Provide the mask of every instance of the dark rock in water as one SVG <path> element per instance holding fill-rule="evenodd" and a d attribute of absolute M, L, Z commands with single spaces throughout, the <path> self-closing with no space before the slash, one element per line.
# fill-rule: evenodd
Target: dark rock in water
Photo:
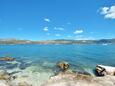
<path fill-rule="evenodd" d="M 69 67 L 70 66 L 69 63 L 65 62 L 60 62 L 56 65 L 63 71 L 66 71 Z"/>
<path fill-rule="evenodd" d="M 3 66 L 7 69 L 12 69 L 17 67 L 19 65 L 17 64 L 7 63 Z"/>
<path fill-rule="evenodd" d="M 20 63 L 19 68 L 23 70 L 24 69 L 25 69 L 31 65 L 31 64 L 25 62 L 21 62 L 21 65 Z"/>
<path fill-rule="evenodd" d="M 7 62 L 5 61 L 0 61 L 0 66 L 3 66 L 7 64 Z"/>

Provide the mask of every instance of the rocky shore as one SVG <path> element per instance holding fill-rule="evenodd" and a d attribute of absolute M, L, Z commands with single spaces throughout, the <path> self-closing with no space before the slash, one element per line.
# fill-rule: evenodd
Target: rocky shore
<path fill-rule="evenodd" d="M 57 74 L 57 75 L 52 77 L 44 84 L 41 86 L 115 86 L 115 67 L 105 66 L 101 65 L 97 65 L 95 70 L 96 74 L 95 76 L 91 76 L 91 75 L 86 73 L 82 73 L 74 72 L 67 70 L 69 68 L 69 64 L 65 62 L 61 62 L 63 63 L 59 63 L 58 66 L 63 71 Z"/>
<path fill-rule="evenodd" d="M 102 77 L 94 77 L 86 75 L 75 73 L 67 72 L 65 73 L 60 73 L 57 75 L 53 77 L 52 77 L 44 84 L 41 86 L 115 86 L 115 76 L 111 76 L 109 75 Z"/>
<path fill-rule="evenodd" d="M 29 67 L 25 70 L 20 72 L 18 72 L 19 70 L 17 69 L 17 73 L 15 70 L 15 73 L 12 69 L 12 71 L 2 70 L 0 70 L 0 86 L 115 86 L 115 67 L 105 66 L 101 65 L 97 65 L 95 69 L 96 73 L 98 73 L 98 76 L 93 76 L 87 73 L 81 73 L 73 71 L 69 69 L 70 65 L 66 62 L 62 62 L 57 65 L 60 70 L 56 75 L 52 76 L 51 72 L 47 72 L 47 74 L 43 72 L 40 73 L 36 71 L 36 70 L 40 69 L 34 66 L 33 67 Z M 43 78 L 44 77 L 46 78 Z"/>

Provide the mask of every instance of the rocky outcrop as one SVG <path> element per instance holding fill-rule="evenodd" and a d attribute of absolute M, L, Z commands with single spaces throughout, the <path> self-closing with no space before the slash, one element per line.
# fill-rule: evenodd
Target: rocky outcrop
<path fill-rule="evenodd" d="M 96 71 L 97 75 L 102 76 L 108 75 L 112 75 L 115 76 L 115 67 L 106 66 L 102 65 L 97 65 L 96 67 Z"/>
<path fill-rule="evenodd" d="M 96 67 L 96 71 L 99 76 L 104 76 L 102 77 L 98 77 L 85 74 L 77 72 L 71 72 L 67 70 L 63 72 L 63 71 L 58 73 L 57 75 L 52 77 L 44 84 L 41 86 L 115 86 L 115 75 L 114 77 L 115 73 L 115 67 L 104 66 L 102 65 L 97 65 Z M 68 63 L 59 63 L 59 67 L 62 69 L 64 69 L 65 65 L 69 65 Z M 68 69 L 69 66 L 67 66 Z"/>
<path fill-rule="evenodd" d="M 0 86 L 115 86 L 115 81 L 114 70 L 115 68 L 113 67 L 106 66 L 100 65 L 96 66 L 96 71 L 101 75 L 103 75 L 103 77 L 100 77 L 92 76 L 89 74 L 82 72 L 78 72 L 74 71 L 74 73 L 72 70 L 68 70 L 68 69 L 70 65 L 66 62 L 62 62 L 58 63 L 58 66 L 61 70 L 57 75 L 53 76 L 55 74 L 52 72 L 51 74 L 51 70 L 49 73 L 47 70 L 46 70 L 45 72 L 41 71 L 43 72 L 38 72 L 36 68 L 41 69 L 35 66 L 26 68 L 26 70 L 16 71 L 12 70 L 8 71 L 4 70 L 0 70 Z M 47 71 L 47 75 L 46 72 Z M 51 78 L 50 76 L 51 76 L 52 76 Z M 50 78 L 49 80 L 49 76 Z"/>
<path fill-rule="evenodd" d="M 8 73 L 4 70 L 0 70 L 0 80 L 10 80 L 11 77 L 9 73 Z"/>
<path fill-rule="evenodd" d="M 33 86 L 31 84 L 27 83 L 29 81 L 22 81 L 18 80 L 17 82 L 16 78 L 18 78 L 12 75 L 13 74 L 6 72 L 8 71 L 2 70 L 0 70 L 0 86 Z"/>
<path fill-rule="evenodd" d="M 99 77 L 94 77 L 86 75 L 75 73 L 70 73 L 72 72 L 68 73 L 66 72 L 64 73 L 60 73 L 57 75 L 53 77 L 52 77 L 44 84 L 41 86 L 115 86 L 115 77 L 113 76 Z"/>

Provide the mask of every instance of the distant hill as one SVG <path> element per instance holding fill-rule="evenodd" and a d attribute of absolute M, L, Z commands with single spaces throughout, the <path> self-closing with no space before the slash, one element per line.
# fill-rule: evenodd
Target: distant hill
<path fill-rule="evenodd" d="M 109 44 L 107 43 L 111 44 L 115 44 L 115 39 L 107 39 L 93 40 L 73 40 L 69 39 L 71 40 L 65 39 L 61 39 L 53 40 L 39 41 L 23 40 L 13 39 L 0 39 L 0 44 Z"/>

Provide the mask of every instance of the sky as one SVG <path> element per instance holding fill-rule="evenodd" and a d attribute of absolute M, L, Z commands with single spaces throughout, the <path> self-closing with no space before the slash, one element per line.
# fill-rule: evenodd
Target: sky
<path fill-rule="evenodd" d="M 14 38 L 19 39 L 38 40 L 44 40 L 63 39 L 85 40 L 92 39 L 98 39 L 115 38 L 115 0 L 0 0 L 0 37 L 1 39 Z"/>

